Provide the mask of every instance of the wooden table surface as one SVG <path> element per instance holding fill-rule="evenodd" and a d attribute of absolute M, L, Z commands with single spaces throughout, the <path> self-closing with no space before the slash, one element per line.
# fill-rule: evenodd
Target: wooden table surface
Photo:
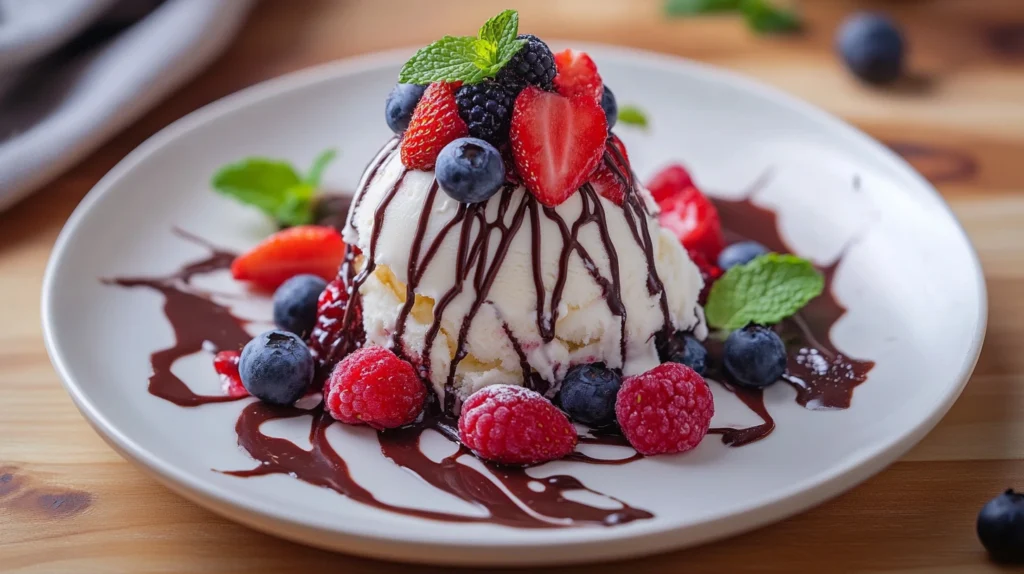
<path fill-rule="evenodd" d="M 1024 489 L 1024 352 L 1024 297 L 1013 294 L 1024 288 L 1024 0 L 895 0 L 889 1 L 805 0 L 808 31 L 799 37 L 769 38 L 753 37 L 735 17 L 669 21 L 662 16 L 660 0 L 529 0 L 507 1 L 335 0 L 263 0 L 235 43 L 210 69 L 76 167 L 0 217 L 0 482 L 0 572 L 194 572 L 431 571 L 324 552 L 283 541 L 229 522 L 171 493 L 116 454 L 92 431 L 63 390 L 43 348 L 39 312 L 39 295 L 44 267 L 57 234 L 74 207 L 103 174 L 150 135 L 194 109 L 251 84 L 313 64 L 401 45 L 423 44 L 447 33 L 466 33 L 508 4 L 518 4 L 525 30 L 543 36 L 606 42 L 683 55 L 747 73 L 832 111 L 903 152 L 941 189 L 979 250 L 989 285 L 991 313 L 984 352 L 966 391 L 940 425 L 901 461 L 845 495 L 789 520 L 715 544 L 630 562 L 557 569 L 563 572 L 609 572 L 639 568 L 646 572 L 829 571 L 926 572 L 995 571 L 973 533 L 976 512 L 986 500 L 1011 484 Z M 863 88 L 844 72 L 831 49 L 836 24 L 851 9 L 869 6 L 891 9 L 907 27 L 916 79 L 893 91 Z"/>

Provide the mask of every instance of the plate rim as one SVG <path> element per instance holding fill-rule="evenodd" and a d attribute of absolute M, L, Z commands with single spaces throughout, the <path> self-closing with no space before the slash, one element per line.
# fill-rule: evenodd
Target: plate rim
<path fill-rule="evenodd" d="M 393 531 L 360 523 L 358 529 L 305 514 L 300 517 L 275 504 L 257 500 L 203 479 L 156 456 L 111 423 L 76 380 L 58 342 L 54 315 L 55 278 L 69 244 L 95 204 L 138 164 L 209 121 L 250 105 L 342 77 L 400 63 L 416 49 L 405 47 L 324 63 L 266 80 L 205 105 L 165 126 L 125 156 L 88 192 L 65 223 L 55 243 L 45 269 L 41 294 L 41 318 L 45 348 L 64 388 L 92 428 L 121 455 L 181 495 L 217 513 L 256 528 L 303 543 L 380 558 L 455 564 L 546 564 L 587 562 L 613 557 L 627 557 L 690 546 L 761 527 L 811 508 L 875 475 L 916 445 L 945 415 L 962 392 L 978 360 L 986 332 L 988 316 L 987 287 L 978 254 L 958 219 L 939 192 L 903 159 L 870 136 L 831 113 L 772 86 L 730 70 L 676 56 L 633 48 L 595 43 L 573 42 L 576 47 L 606 53 L 625 60 L 640 59 L 646 64 L 742 90 L 820 122 L 832 132 L 869 147 L 936 199 L 955 227 L 967 250 L 978 293 L 976 328 L 953 385 L 927 407 L 930 414 L 900 434 L 852 454 L 847 461 L 809 480 L 802 480 L 760 505 L 741 510 L 726 506 L 695 520 L 654 522 L 613 529 L 569 529 L 553 532 L 528 543 L 505 540 L 486 529 L 483 535 L 452 537 L 442 528 L 404 529 L 398 538 Z M 291 536 L 267 524 L 267 520 L 345 540 L 324 542 Z M 728 525 L 739 514 L 748 515 L 742 528 Z M 701 530 L 682 541 L 674 535 L 684 530 Z M 469 552 L 440 555 L 438 549 L 461 549 Z M 526 554 L 513 552 L 526 546 L 537 552 Z M 602 544 L 611 541 L 628 544 Z"/>

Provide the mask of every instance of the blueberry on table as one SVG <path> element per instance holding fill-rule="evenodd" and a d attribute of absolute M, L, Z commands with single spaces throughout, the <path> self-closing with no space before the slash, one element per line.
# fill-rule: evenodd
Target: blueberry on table
<path fill-rule="evenodd" d="M 318 298 L 328 283 L 319 276 L 308 274 L 293 276 L 283 283 L 275 292 L 273 298 L 273 312 L 274 322 L 279 328 L 293 333 L 302 337 L 309 335 L 316 321 Z"/>
<path fill-rule="evenodd" d="M 981 510 L 977 519 L 977 534 L 983 545 L 995 560 L 1002 562 L 1024 563 L 1024 494 L 1016 493 L 1011 489 L 989 501 Z"/>
<path fill-rule="evenodd" d="M 271 330 L 258 335 L 244 347 L 239 363 L 239 371 L 243 384 L 250 394 L 267 403 L 275 405 L 290 405 L 303 396 L 313 377 L 314 363 L 308 348 L 302 339 L 293 333 L 279 330 Z"/>
<path fill-rule="evenodd" d="M 493 145 L 476 138 L 460 138 L 451 142 L 441 150 L 436 162 L 435 175 L 442 189 L 455 200 L 465 203 L 479 203 L 487 200 L 499 190 L 505 181 L 505 167 L 500 153 Z"/>
<path fill-rule="evenodd" d="M 601 106 L 605 112 L 609 131 L 611 130 L 618 120 L 618 108 L 616 99 L 612 91 L 605 85 L 603 88 L 603 92 L 601 102 Z"/>
<path fill-rule="evenodd" d="M 388 126 L 395 134 L 402 134 L 408 127 L 414 110 L 425 90 L 426 86 L 398 83 L 391 91 L 386 101 L 385 115 Z"/>
<path fill-rule="evenodd" d="M 905 40 L 897 25 L 884 14 L 861 12 L 847 18 L 840 27 L 837 38 L 837 48 L 847 67 L 862 80 L 876 84 L 890 83 L 901 75 L 904 67 L 905 51 Z"/>
<path fill-rule="evenodd" d="M 615 421 L 615 400 L 621 384 L 621 377 L 614 371 L 599 363 L 578 365 L 570 369 L 563 380 L 560 395 L 561 406 L 573 420 L 594 427 L 607 426 Z"/>
<path fill-rule="evenodd" d="M 724 271 L 732 267 L 745 264 L 759 256 L 769 252 L 767 248 L 755 241 L 743 241 L 726 246 L 720 254 L 717 261 L 718 267 Z"/>
<path fill-rule="evenodd" d="M 657 344 L 660 358 L 663 362 L 673 362 L 686 365 L 702 376 L 706 373 L 707 352 L 703 344 L 690 334 L 678 330 L 676 333 L 665 338 L 659 337 Z"/>
<path fill-rule="evenodd" d="M 787 361 L 785 345 L 779 336 L 772 329 L 759 325 L 749 325 L 730 333 L 724 345 L 724 365 L 726 370 L 738 384 L 749 387 L 762 388 L 770 385 L 777 381 L 785 372 Z"/>

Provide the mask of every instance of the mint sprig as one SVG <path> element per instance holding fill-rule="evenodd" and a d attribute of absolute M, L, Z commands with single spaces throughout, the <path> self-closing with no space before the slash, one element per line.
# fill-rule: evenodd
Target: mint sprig
<path fill-rule="evenodd" d="M 666 0 L 664 9 L 668 16 L 690 16 L 728 12 L 737 12 L 741 13 L 748 26 L 758 34 L 795 32 L 801 30 L 801 21 L 795 10 L 782 7 L 771 0 Z"/>
<path fill-rule="evenodd" d="M 624 124 L 633 125 L 644 128 L 648 127 L 649 123 L 646 113 L 641 109 L 639 107 L 627 105 L 619 108 L 618 113 L 618 121 Z"/>
<path fill-rule="evenodd" d="M 665 12 L 671 16 L 684 16 L 733 11 L 739 10 L 742 0 L 666 0 L 665 7 Z"/>
<path fill-rule="evenodd" d="M 526 41 L 518 39 L 518 11 L 506 10 L 484 23 L 476 37 L 470 36 L 459 37 L 447 36 L 419 50 L 405 64 L 399 74 L 399 83 L 424 84 L 440 81 L 460 81 L 466 84 L 474 84 L 495 76 L 523 46 Z"/>
<path fill-rule="evenodd" d="M 290 162 L 262 157 L 250 157 L 220 168 L 212 178 L 211 184 L 217 192 L 258 208 L 284 226 L 304 225 L 313 222 L 313 200 L 319 187 L 323 173 L 327 166 L 336 156 L 336 150 L 330 149 L 321 153 L 314 161 L 308 173 L 303 177 Z"/>
<path fill-rule="evenodd" d="M 770 325 L 794 314 L 824 290 L 824 277 L 808 260 L 796 256 L 772 253 L 760 256 L 745 264 L 731 268 L 712 286 L 705 309 L 706 319 L 712 327 L 725 330 L 739 329 L 751 323 Z"/>

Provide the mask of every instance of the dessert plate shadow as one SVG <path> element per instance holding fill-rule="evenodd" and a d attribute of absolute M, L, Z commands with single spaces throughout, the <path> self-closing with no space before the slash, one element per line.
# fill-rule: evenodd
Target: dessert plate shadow
<path fill-rule="evenodd" d="M 214 103 L 172 124 L 136 149 L 96 185 L 69 220 L 57 242 L 46 273 L 42 299 L 45 340 L 54 365 L 76 405 L 112 447 L 174 491 L 226 517 L 297 542 L 361 555 L 405 561 L 470 565 L 554 564 L 622 558 L 689 546 L 756 528 L 809 508 L 858 484 L 906 452 L 938 422 L 960 393 L 976 362 L 985 332 L 986 296 L 980 265 L 967 237 L 935 190 L 896 155 L 858 130 L 807 104 L 734 74 L 675 58 L 626 49 L 584 44 L 622 104 L 639 105 L 650 116 L 650 128 L 616 127 L 642 180 L 667 163 L 683 161 L 706 192 L 722 199 L 747 199 L 778 214 L 779 234 L 799 254 L 825 267 L 841 256 L 833 294 L 849 310 L 832 328 L 831 339 L 844 354 L 876 362 L 867 380 L 856 389 L 849 409 L 826 411 L 801 408 L 790 385 L 776 384 L 764 396 L 778 426 L 766 439 L 735 449 L 712 435 L 688 455 L 649 458 L 614 467 L 558 461 L 529 471 L 534 478 L 568 473 L 595 490 L 652 513 L 655 517 L 610 527 L 516 528 L 483 522 L 441 522 L 381 510 L 285 475 L 239 478 L 218 471 L 254 468 L 255 462 L 238 447 L 235 424 L 247 400 L 184 408 L 147 393 L 151 353 L 173 345 L 175 333 L 163 314 L 165 298 L 154 289 L 125 289 L 102 282 L 112 277 L 165 277 L 209 252 L 181 234 L 182 230 L 230 252 L 248 248 L 273 230 L 261 215 L 212 192 L 208 180 L 217 167 L 249 155 L 282 157 L 306 167 L 323 148 L 336 147 L 341 155 L 324 176 L 328 190 L 352 191 L 367 163 L 389 136 L 383 117 L 383 102 L 409 49 L 320 66 L 269 81 Z M 487 512 L 441 492 L 383 457 L 370 429 L 332 425 L 325 436 L 348 464 L 350 477 L 385 504 L 476 516 Z M 269 300 L 248 294 L 223 271 L 197 278 L 193 287 L 216 295 L 257 332 L 268 326 Z M 170 370 L 196 393 L 215 394 L 219 384 L 207 351 L 200 350 L 176 362 Z M 717 409 L 713 426 L 751 426 L 759 421 L 738 399 L 713 383 Z M 263 433 L 309 449 L 309 415 L 266 424 Z M 437 461 L 455 448 L 438 436 L 426 436 L 422 447 Z M 586 504 L 615 504 L 608 498 L 581 499 Z M 610 447 L 596 456 L 629 456 Z"/>

